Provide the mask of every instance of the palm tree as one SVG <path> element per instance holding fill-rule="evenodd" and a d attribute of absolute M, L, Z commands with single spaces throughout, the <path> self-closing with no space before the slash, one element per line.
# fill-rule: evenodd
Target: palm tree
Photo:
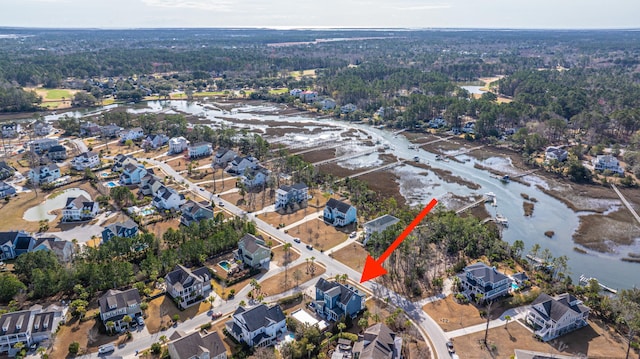
<path fill-rule="evenodd" d="M 510 315 L 506 315 L 504 318 L 506 322 L 505 327 L 505 329 L 509 330 L 508 329 L 508 324 L 511 319 L 512 319 Z"/>
<path fill-rule="evenodd" d="M 312 351 L 314 350 L 316 346 L 313 344 L 310 343 L 306 345 L 306 349 L 308 354 L 308 358 L 312 357 L 311 356 Z"/>
<path fill-rule="evenodd" d="M 113 333 L 113 329 L 115 328 L 115 323 L 112 321 L 107 321 L 105 324 L 107 328 L 109 331 L 109 333 Z"/>
<path fill-rule="evenodd" d="M 127 315 L 125 315 L 122 320 L 123 322 L 127 324 L 128 327 L 129 324 L 132 320 L 131 316 Z"/>
<path fill-rule="evenodd" d="M 285 243 L 284 247 L 283 248 L 284 253 L 283 258 L 283 264 L 285 268 L 285 278 L 284 282 L 286 288 L 287 285 L 288 279 L 288 268 L 290 260 L 290 250 L 293 244 L 289 243 Z"/>
<path fill-rule="evenodd" d="M 209 301 L 211 305 L 211 309 L 213 309 L 215 300 L 215 297 L 211 296 L 208 298 L 208 302 Z"/>
<path fill-rule="evenodd" d="M 337 327 L 339 330 L 340 337 L 343 331 L 346 327 L 346 324 L 342 322 L 341 322 L 337 324 Z"/>

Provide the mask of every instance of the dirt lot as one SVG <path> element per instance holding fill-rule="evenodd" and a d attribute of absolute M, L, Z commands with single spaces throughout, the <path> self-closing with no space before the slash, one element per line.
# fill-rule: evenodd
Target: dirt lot
<path fill-rule="evenodd" d="M 284 245 L 280 245 L 273 248 L 272 249 L 273 256 L 271 261 L 279 266 L 282 266 L 284 262 Z M 300 257 L 300 253 L 299 253 L 295 250 L 292 248 L 289 252 L 290 262 L 292 262 L 296 260 Z"/>
<path fill-rule="evenodd" d="M 327 250 L 343 242 L 348 238 L 348 234 L 355 229 L 353 225 L 338 229 L 320 219 L 315 219 L 306 222 L 289 230 L 289 234 L 293 236 L 294 235 L 299 237 L 303 243 L 309 243 L 313 245 L 316 250 Z"/>
<path fill-rule="evenodd" d="M 172 321 L 171 319 L 175 314 L 179 314 L 181 322 L 192 318 L 199 314 L 206 312 L 211 309 L 211 304 L 205 300 L 196 305 L 190 307 L 181 312 L 170 297 L 166 295 L 164 295 L 149 301 L 149 305 L 146 312 L 147 316 L 145 320 L 146 326 L 150 333 L 156 333 L 160 331 L 162 326 L 169 326 Z"/>
<path fill-rule="evenodd" d="M 357 243 L 353 244 L 345 247 L 331 254 L 332 258 L 341 262 L 342 263 L 355 270 L 358 271 L 362 270 L 368 253 L 363 246 Z"/>
<path fill-rule="evenodd" d="M 315 262 L 315 271 L 313 274 L 307 271 L 307 263 L 303 263 L 288 269 L 287 280 L 285 284 L 285 272 L 280 273 L 261 282 L 261 290 L 263 295 L 268 296 L 279 294 L 294 288 L 299 284 L 306 282 L 325 273 L 326 269 L 320 262 Z M 296 282 L 294 274 L 298 270 L 300 274 L 300 279 Z"/>
<path fill-rule="evenodd" d="M 153 233 L 156 237 L 161 238 L 168 229 L 171 228 L 178 229 L 180 226 L 180 218 L 175 218 L 159 222 L 157 222 L 147 226 L 148 233 Z"/>
<path fill-rule="evenodd" d="M 456 351 L 461 358 L 483 359 L 488 358 L 510 358 L 515 349 L 532 350 L 552 354 L 574 355 L 578 356 L 585 355 L 591 358 L 602 358 L 612 359 L 625 357 L 625 349 L 624 340 L 615 334 L 611 334 L 593 323 L 579 330 L 546 343 L 538 341 L 534 338 L 532 333 L 520 323 L 511 323 L 506 327 L 500 327 L 489 330 L 488 339 L 490 345 L 495 345 L 496 353 L 492 356 L 480 341 L 484 339 L 484 331 L 453 339 Z"/>
<path fill-rule="evenodd" d="M 301 209 L 289 214 L 281 214 L 277 212 L 269 212 L 259 215 L 260 218 L 275 227 L 282 223 L 286 226 L 290 225 L 302 219 L 307 215 L 309 215 L 317 211 L 316 209 L 311 207 L 307 207 L 306 209 Z"/>
<path fill-rule="evenodd" d="M 125 339 L 124 335 L 116 336 L 108 336 L 103 334 L 99 334 L 99 321 L 91 319 L 83 322 L 79 322 L 75 319 L 66 325 L 61 326 L 55 337 L 54 345 L 49 354 L 49 358 L 63 358 L 67 356 L 69 345 L 76 340 L 80 345 L 80 353 L 96 352 L 99 346 L 110 342 L 119 343 L 123 342 Z M 91 315 L 87 312 L 87 316 Z"/>
<path fill-rule="evenodd" d="M 194 160 L 190 160 L 186 158 L 179 158 L 165 162 L 169 165 L 176 171 L 186 171 L 190 162 L 193 169 L 202 166 L 207 165 L 212 163 L 212 155 L 209 156 L 200 158 Z"/>
<path fill-rule="evenodd" d="M 448 296 L 444 300 L 440 300 L 424 305 L 423 310 L 433 318 L 440 326 L 445 331 L 451 331 L 478 324 L 484 323 L 485 319 L 481 318 L 478 310 L 474 305 L 468 304 L 459 304 L 454 301 L 452 296 Z"/>

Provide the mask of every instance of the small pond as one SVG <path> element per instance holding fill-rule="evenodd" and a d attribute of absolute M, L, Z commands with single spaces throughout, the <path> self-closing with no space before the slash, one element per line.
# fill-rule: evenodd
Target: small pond
<path fill-rule="evenodd" d="M 90 195 L 86 191 L 76 188 L 72 188 L 62 191 L 58 191 L 49 196 L 49 198 L 42 203 L 25 211 L 23 215 L 23 219 L 36 222 L 42 220 L 47 220 L 52 221 L 56 219 L 56 215 L 48 213 L 51 211 L 63 208 L 66 204 L 67 198 L 72 197 L 76 197 L 83 195 L 89 199 L 91 199 Z"/>

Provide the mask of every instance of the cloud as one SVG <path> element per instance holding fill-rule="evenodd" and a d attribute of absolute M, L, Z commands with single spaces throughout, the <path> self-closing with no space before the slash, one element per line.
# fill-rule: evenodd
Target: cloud
<path fill-rule="evenodd" d="M 401 10 L 418 11 L 423 10 L 427 10 L 446 9 L 451 8 L 451 4 L 425 4 L 423 5 L 412 5 L 395 7 L 396 9 Z"/>
<path fill-rule="evenodd" d="M 174 8 L 182 8 L 203 10 L 212 11 L 232 11 L 233 1 L 229 0 L 142 0 L 143 3 L 149 6 L 155 7 Z"/>

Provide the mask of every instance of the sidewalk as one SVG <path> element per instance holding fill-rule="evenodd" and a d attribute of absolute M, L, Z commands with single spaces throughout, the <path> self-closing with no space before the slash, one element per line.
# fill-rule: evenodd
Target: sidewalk
<path fill-rule="evenodd" d="M 289 225 L 284 227 L 283 230 L 289 230 L 306 222 L 317 218 L 323 214 L 323 211 L 319 211 L 313 213 L 306 216 L 302 219 Z"/>

